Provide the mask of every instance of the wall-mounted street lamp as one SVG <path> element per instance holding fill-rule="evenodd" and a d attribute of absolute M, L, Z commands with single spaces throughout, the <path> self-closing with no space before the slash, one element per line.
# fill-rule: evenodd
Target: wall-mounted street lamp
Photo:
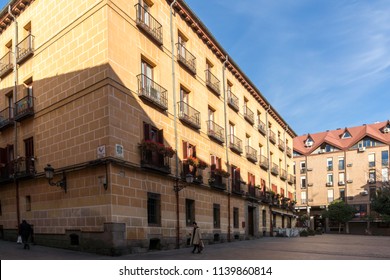
<path fill-rule="evenodd" d="M 65 172 L 63 172 L 63 176 L 62 179 L 56 182 L 54 182 L 52 181 L 54 176 L 54 168 L 49 164 L 47 164 L 47 165 L 44 169 L 46 179 L 48 179 L 48 181 L 49 185 L 54 186 L 60 187 L 60 188 L 64 189 L 65 193 L 67 192 L 67 185 Z"/>
<path fill-rule="evenodd" d="M 186 176 L 186 182 L 179 182 L 179 178 L 176 178 L 176 180 L 173 189 L 175 193 L 176 197 L 176 218 L 177 222 L 176 231 L 177 229 L 176 236 L 176 248 L 179 249 L 180 247 L 180 226 L 179 207 L 179 192 L 188 185 L 192 183 L 194 179 L 192 174 L 188 173 Z"/>

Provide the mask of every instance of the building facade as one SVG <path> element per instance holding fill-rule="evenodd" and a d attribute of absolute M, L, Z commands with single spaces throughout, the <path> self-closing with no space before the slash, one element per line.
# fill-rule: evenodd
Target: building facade
<path fill-rule="evenodd" d="M 379 234 L 390 234 L 388 224 L 382 222 L 370 208 L 370 202 L 375 196 L 378 189 L 389 184 L 388 167 L 389 169 L 390 121 L 386 121 L 377 123 L 311 134 L 305 134 L 294 139 L 294 160 L 296 179 L 297 208 L 300 214 L 308 213 L 311 218 L 311 226 L 317 228 L 320 223 L 325 226 L 325 221 L 321 218 L 321 214 L 332 201 L 341 199 L 347 203 L 354 206 L 357 212 L 351 222 L 347 223 L 343 231 L 349 233 L 364 234 L 368 233 Z M 327 231 L 338 231 L 338 225 L 327 224 Z"/>
<path fill-rule="evenodd" d="M 295 190 L 293 174 L 292 145 L 295 134 L 224 50 L 184 1 L 142 0 L 89 0 L 83 1 L 13 0 L 0 13 L 0 133 L 0 230 L 2 238 L 14 240 L 20 220 L 25 219 L 34 225 L 34 241 L 41 244 L 112 254 L 151 249 L 180 247 L 188 245 L 192 224 L 195 220 L 202 229 L 205 242 L 211 243 L 246 239 L 275 234 L 275 229 L 294 226 L 294 205 Z M 49 180 L 46 170 L 54 172 L 54 177 Z M 186 183 L 186 177 L 191 177 L 193 183 Z"/>

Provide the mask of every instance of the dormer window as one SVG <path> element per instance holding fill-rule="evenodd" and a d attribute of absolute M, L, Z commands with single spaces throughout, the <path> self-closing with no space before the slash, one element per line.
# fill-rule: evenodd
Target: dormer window
<path fill-rule="evenodd" d="M 342 139 L 351 138 L 352 137 L 350 133 L 348 133 L 350 132 L 346 130 L 342 135 L 341 137 Z"/>
<path fill-rule="evenodd" d="M 312 147 L 314 143 L 313 139 L 311 139 L 310 137 L 306 139 L 305 143 L 305 147 Z"/>
<path fill-rule="evenodd" d="M 387 126 L 383 128 L 383 133 L 390 133 L 390 125 L 388 124 Z"/>

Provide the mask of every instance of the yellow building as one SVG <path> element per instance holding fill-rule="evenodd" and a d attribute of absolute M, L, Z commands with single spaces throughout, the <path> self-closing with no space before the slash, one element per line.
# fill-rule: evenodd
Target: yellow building
<path fill-rule="evenodd" d="M 371 124 L 333 130 L 311 134 L 307 134 L 294 138 L 294 160 L 296 176 L 296 187 L 297 209 L 299 214 L 308 213 L 311 218 L 311 227 L 315 229 L 320 225 L 325 226 L 327 231 L 338 231 L 338 224 L 329 224 L 321 216 L 322 212 L 327 209 L 328 205 L 335 200 L 342 200 L 346 203 L 354 206 L 357 211 L 354 218 L 344 227 L 342 232 L 362 234 L 390 234 L 389 225 L 382 222 L 370 208 L 370 200 L 375 197 L 377 190 L 389 184 L 389 171 L 390 120 Z"/>
<path fill-rule="evenodd" d="M 34 226 L 34 241 L 41 244 L 113 254 L 160 248 L 170 248 L 188 245 L 193 220 L 197 220 L 206 243 L 240 240 L 274 234 L 276 229 L 294 226 L 293 201 L 295 196 L 292 154 L 293 139 L 296 135 L 215 39 L 184 1 L 140 0 L 127 1 L 122 0 L 49 1 L 13 0 L 0 12 L 0 160 L 0 230 L 2 238 L 14 240 L 20 220 L 25 219 Z M 54 178 L 45 178 L 54 171 Z M 186 176 L 194 182 L 185 183 Z"/>

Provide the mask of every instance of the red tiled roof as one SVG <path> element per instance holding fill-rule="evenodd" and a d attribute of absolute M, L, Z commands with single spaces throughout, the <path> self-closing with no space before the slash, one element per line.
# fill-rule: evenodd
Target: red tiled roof
<path fill-rule="evenodd" d="M 330 130 L 325 132 L 321 132 L 313 134 L 307 134 L 299 136 L 294 138 L 293 145 L 294 150 L 300 154 L 305 155 L 309 155 L 324 143 L 328 144 L 342 150 L 347 149 L 353 146 L 362 139 L 367 136 L 385 144 L 390 144 L 390 133 L 383 133 L 383 128 L 390 124 L 390 121 L 381 122 L 367 125 L 334 130 Z M 312 146 L 310 147 L 305 146 L 305 143 L 308 138 L 311 138 L 314 142 Z M 352 136 L 348 138 L 341 138 L 346 131 Z"/>

